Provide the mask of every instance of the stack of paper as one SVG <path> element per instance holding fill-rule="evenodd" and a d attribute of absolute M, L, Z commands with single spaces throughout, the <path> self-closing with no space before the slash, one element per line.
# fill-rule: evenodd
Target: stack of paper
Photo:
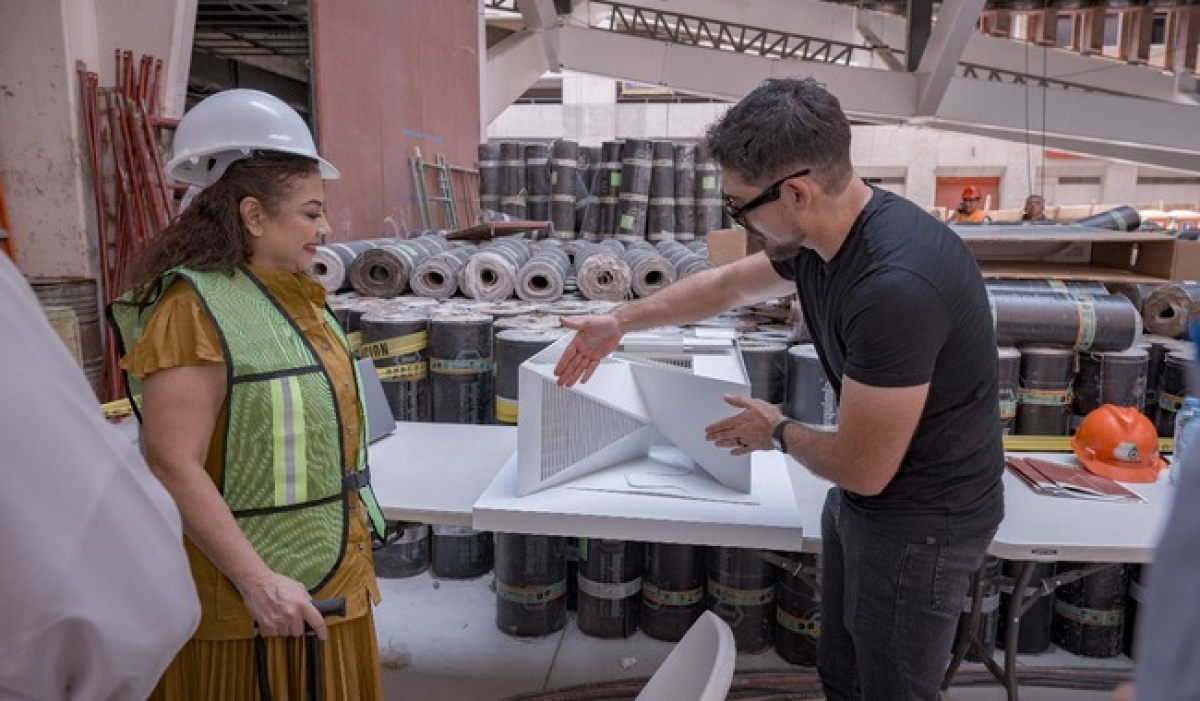
<path fill-rule="evenodd" d="M 1006 461 L 1007 467 L 1024 480 L 1035 492 L 1046 495 L 1111 501 L 1145 501 L 1144 499 L 1114 480 L 1093 474 L 1073 465 L 1036 458 L 1007 456 Z"/>

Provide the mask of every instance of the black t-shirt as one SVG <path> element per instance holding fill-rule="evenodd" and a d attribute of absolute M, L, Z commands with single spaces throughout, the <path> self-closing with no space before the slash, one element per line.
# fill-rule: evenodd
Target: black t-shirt
<path fill-rule="evenodd" d="M 903 387 L 930 383 L 928 398 L 912 441 L 896 475 L 880 495 L 869 497 L 846 492 L 848 503 L 882 525 L 909 533 L 972 534 L 997 526 L 1003 515 L 1003 454 L 998 399 L 998 357 L 991 312 L 984 282 L 972 254 L 955 232 L 907 200 L 886 191 L 876 189 L 835 257 L 827 263 L 808 248 L 792 259 L 773 263 L 779 275 L 796 282 L 802 309 L 826 375 L 840 397 L 842 376 L 873 387 Z"/>

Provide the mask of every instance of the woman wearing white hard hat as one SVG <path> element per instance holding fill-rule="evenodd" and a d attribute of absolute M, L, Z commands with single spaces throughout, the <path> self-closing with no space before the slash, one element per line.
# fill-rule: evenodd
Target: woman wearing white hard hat
<path fill-rule="evenodd" d="M 371 530 L 382 536 L 384 525 L 365 470 L 365 422 L 355 365 L 348 344 L 324 302 L 324 289 L 307 274 L 317 246 L 328 233 L 323 179 L 339 177 L 336 169 L 317 154 L 310 131 L 296 112 L 270 94 L 232 89 L 206 98 L 181 119 L 167 171 L 177 180 L 203 188 L 181 215 L 154 239 L 134 270 L 129 291 L 108 310 L 125 352 L 122 366 L 139 415 L 147 460 L 181 510 L 191 569 L 203 611 L 199 628 L 168 669 L 151 698 L 240 700 L 301 697 L 312 683 L 324 698 L 383 699 L 372 607 L 380 599 L 372 565 Z"/>

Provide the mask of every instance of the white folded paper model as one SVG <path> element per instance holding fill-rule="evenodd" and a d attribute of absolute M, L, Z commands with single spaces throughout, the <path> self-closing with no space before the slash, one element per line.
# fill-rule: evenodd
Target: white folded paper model
<path fill-rule="evenodd" d="M 518 496 L 523 496 L 598 472 L 616 473 L 607 484 L 586 480 L 589 489 L 713 500 L 713 489 L 738 501 L 751 492 L 751 456 L 734 456 L 705 439 L 704 427 L 738 411 L 724 402 L 724 395 L 751 393 L 742 359 L 733 338 L 704 338 L 683 332 L 667 335 L 648 333 L 626 335 L 619 350 L 600 364 L 589 381 L 567 388 L 558 386 L 552 369 L 575 334 L 569 334 L 522 364 L 519 371 Z"/>

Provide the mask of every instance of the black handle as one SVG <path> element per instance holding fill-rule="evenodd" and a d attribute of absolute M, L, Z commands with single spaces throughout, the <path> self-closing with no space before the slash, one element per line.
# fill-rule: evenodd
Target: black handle
<path fill-rule="evenodd" d="M 321 614 L 325 619 L 331 616 L 344 617 L 346 610 L 346 603 L 344 597 L 337 597 L 328 599 L 313 599 L 312 604 Z"/>

